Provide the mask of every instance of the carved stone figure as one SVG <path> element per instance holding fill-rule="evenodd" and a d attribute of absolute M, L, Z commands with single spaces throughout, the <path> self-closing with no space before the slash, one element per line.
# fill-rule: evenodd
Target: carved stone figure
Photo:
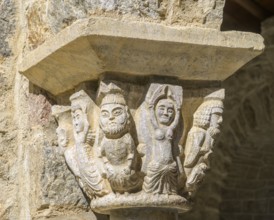
<path fill-rule="evenodd" d="M 58 122 L 58 126 L 56 130 L 58 146 L 58 150 L 59 154 L 64 155 L 64 156 L 69 167 L 76 177 L 76 179 L 80 179 L 80 173 L 78 165 L 76 158 L 75 144 L 73 134 L 73 127 L 71 121 L 71 107 L 69 106 L 57 106 L 57 105 L 52 107 L 52 114 L 54 115 Z"/>
<path fill-rule="evenodd" d="M 79 179 L 79 183 L 80 185 L 88 195 L 91 198 L 98 196 L 102 196 L 108 193 L 107 185 L 106 181 L 102 178 L 95 160 L 94 154 L 92 149 L 94 140 L 94 136 L 90 128 L 88 119 L 89 103 L 88 97 L 83 91 L 79 91 L 81 92 L 76 93 L 70 97 L 72 103 L 71 107 L 73 128 L 74 128 L 74 135 L 76 144 L 75 147 L 76 159 L 80 174 Z"/>
<path fill-rule="evenodd" d="M 185 156 L 184 167 L 186 174 L 187 178 L 186 185 L 186 191 L 191 193 L 196 190 L 199 184 L 203 179 L 205 175 L 205 171 L 209 169 L 209 161 L 208 157 L 212 152 L 215 140 L 217 136 L 220 132 L 220 125 L 222 122 L 223 104 L 222 100 L 224 99 L 224 90 L 220 90 L 211 94 L 205 98 L 203 103 L 199 107 L 194 114 L 193 121 L 193 126 L 189 132 L 187 138 L 185 149 Z"/>
<path fill-rule="evenodd" d="M 52 107 L 52 113 L 58 121 L 58 126 L 56 130 L 58 147 L 60 148 L 59 152 L 63 154 L 67 147 L 68 147 L 69 141 L 71 141 L 70 132 L 67 130 L 71 130 L 70 121 L 70 106 L 60 106 L 56 105 Z"/>
<path fill-rule="evenodd" d="M 57 142 L 58 140 L 58 146 L 65 149 L 67 146 L 68 142 L 67 131 L 63 128 L 59 127 L 56 129 L 56 133 L 58 138 Z"/>
<path fill-rule="evenodd" d="M 174 87 L 167 85 L 159 85 L 153 92 L 152 96 L 147 97 L 146 101 L 149 109 L 149 117 L 152 128 L 152 146 L 146 146 L 146 148 L 151 148 L 151 157 L 146 169 L 146 175 L 144 179 L 143 189 L 146 193 L 169 194 L 176 194 L 178 186 L 177 177 L 178 179 L 178 170 L 181 165 L 175 154 L 175 148 L 179 147 L 174 145 L 174 131 L 179 122 L 180 116 L 180 111 L 182 103 L 182 91 L 181 87 Z M 175 88 L 180 91 L 174 91 Z"/>
<path fill-rule="evenodd" d="M 91 200 L 90 205 L 93 210 L 108 214 L 115 209 L 140 207 L 170 207 L 185 211 L 191 206 L 181 192 L 183 188 L 190 195 L 194 192 L 205 175 L 205 171 L 209 168 L 209 156 L 212 152 L 215 139 L 220 131 L 220 124 L 222 120 L 224 90 L 217 91 L 205 97 L 204 101 L 194 113 L 193 126 L 187 134 L 185 150 L 181 153 L 182 147 L 178 144 L 184 141 L 182 113 L 187 117 L 186 111 L 192 113 L 194 109 L 182 109 L 183 90 L 181 86 L 166 84 L 151 83 L 148 91 L 144 88 L 145 101 L 142 101 L 141 96 L 128 89 L 128 96 L 140 98 L 139 103 L 127 102 L 123 88 L 130 88 L 126 85 L 115 81 L 108 82 L 102 80 L 97 95 L 97 106 L 91 98 L 95 93 L 88 95 L 82 90 L 73 94 L 70 98 L 71 106 L 55 106 L 52 110 L 58 121 L 58 128 L 56 129 L 60 151 L 65 157 L 67 163 L 82 189 Z M 132 112 L 134 118 L 130 117 Z"/>
<path fill-rule="evenodd" d="M 112 190 L 119 193 L 130 192 L 137 191 L 141 186 L 142 180 L 136 169 L 136 149 L 134 141 L 129 131 L 130 125 L 130 114 L 124 97 L 122 91 L 112 90 L 110 89 L 105 95 L 101 102 L 100 109 L 100 127 L 104 134 L 100 145 L 101 149 L 101 156 L 104 162 L 105 168 L 105 174 L 110 183 Z M 109 87 L 114 86 L 111 83 Z"/>

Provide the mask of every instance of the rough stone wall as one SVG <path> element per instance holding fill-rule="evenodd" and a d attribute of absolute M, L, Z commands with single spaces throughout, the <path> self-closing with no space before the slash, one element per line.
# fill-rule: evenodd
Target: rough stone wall
<path fill-rule="evenodd" d="M 77 20 L 92 16 L 109 17 L 121 20 L 147 21 L 172 25 L 195 26 L 219 29 L 222 21 L 223 9 L 226 0 L 140 0 L 70 0 L 66 1 L 44 0 L 29 0 L 27 1 L 22 1 L 23 6 L 22 10 L 25 11 L 26 19 L 28 28 L 27 47 L 28 48 L 32 49 L 43 43 L 49 37 L 57 33 L 62 29 L 70 25 Z"/>
<path fill-rule="evenodd" d="M 58 219 L 70 219 L 77 220 L 96 219 L 96 216 L 89 210 L 87 201 L 79 187 L 74 177 L 67 168 L 64 158 L 57 153 L 55 131 L 56 123 L 51 115 L 51 108 L 52 100 L 42 91 L 38 91 L 32 87 L 27 79 L 17 72 L 17 65 L 21 60 L 24 51 L 29 49 L 27 45 L 28 39 L 33 37 L 29 31 L 28 19 L 26 11 L 31 1 L 7 0 L 1 0 L 0 3 L 0 186 L 1 190 L 0 197 L 0 220 Z"/>
<path fill-rule="evenodd" d="M 0 219 L 15 219 L 18 213 L 16 209 L 17 177 L 18 168 L 17 153 L 17 138 L 16 125 L 13 116 L 14 110 L 13 103 L 14 81 L 15 74 L 14 73 L 14 66 L 13 64 L 15 60 L 12 55 L 14 49 L 10 38 L 15 32 L 15 6 L 13 0 L 8 0 L 6 1 L 0 1 L 0 190 L 1 188 L 0 197 Z"/>
<path fill-rule="evenodd" d="M 227 87 L 227 103 L 229 103 L 226 114 L 228 118 L 223 139 L 220 144 L 224 146 L 231 153 L 231 160 L 222 195 L 222 202 L 220 206 L 221 219 L 228 220 L 238 219 L 255 220 L 267 220 L 274 219 L 274 135 L 274 52 L 273 48 L 274 44 L 274 17 L 263 22 L 262 27 L 262 34 L 265 39 L 266 49 L 264 53 L 239 71 L 236 75 L 225 81 L 225 87 Z"/>
<path fill-rule="evenodd" d="M 264 53 L 247 64 L 231 77 L 224 81 L 223 85 L 226 89 L 225 109 L 221 135 L 217 144 L 216 144 L 214 157 L 211 160 L 212 168 L 203 185 L 197 194 L 195 199 L 196 205 L 192 211 L 181 216 L 181 219 L 194 220 L 198 219 L 209 220 L 274 220 L 274 135 L 274 39 L 274 17 L 263 22 L 262 27 L 262 34 L 265 39 L 266 49 Z"/>

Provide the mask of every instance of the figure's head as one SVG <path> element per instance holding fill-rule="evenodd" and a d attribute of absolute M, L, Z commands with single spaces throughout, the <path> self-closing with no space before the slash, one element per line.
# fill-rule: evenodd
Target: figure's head
<path fill-rule="evenodd" d="M 123 134 L 128 129 L 129 121 L 129 115 L 125 100 L 122 94 L 118 93 L 113 93 L 115 94 L 107 94 L 103 99 L 101 103 L 100 114 L 100 126 L 104 133 L 109 136 L 111 137 L 112 136 L 116 137 Z"/>
<path fill-rule="evenodd" d="M 59 126 L 56 130 L 56 132 L 58 139 L 58 146 L 61 147 L 66 147 L 68 143 L 67 133 L 65 129 L 60 127 Z"/>
<path fill-rule="evenodd" d="M 222 122 L 223 104 L 224 103 L 220 100 L 208 100 L 203 103 L 200 106 L 197 110 L 194 115 L 194 118 L 193 125 L 199 127 L 206 129 L 210 128 L 213 133 L 216 134 L 220 132 L 220 126 Z"/>
<path fill-rule="evenodd" d="M 80 105 L 74 105 L 76 106 L 72 106 L 72 119 L 74 130 L 75 130 L 77 134 L 78 133 L 82 132 L 84 129 L 84 113 Z"/>
<path fill-rule="evenodd" d="M 157 104 L 155 108 L 156 120 L 157 118 L 158 123 L 165 126 L 169 126 L 173 121 L 175 116 L 175 112 L 174 105 L 172 101 L 173 100 L 167 99 L 160 99 Z"/>
<path fill-rule="evenodd" d="M 77 135 L 78 134 L 82 132 L 89 127 L 89 116 L 88 116 L 91 112 L 91 110 L 92 102 L 90 98 L 84 90 L 82 90 L 80 91 L 75 93 L 70 97 L 71 105 L 71 113 L 74 131 Z"/>
<path fill-rule="evenodd" d="M 219 107 L 214 107 L 216 108 L 212 108 L 212 111 L 210 123 L 210 127 L 213 127 L 217 129 L 220 129 L 220 126 L 223 120 L 222 116 L 223 110 L 223 109 Z"/>

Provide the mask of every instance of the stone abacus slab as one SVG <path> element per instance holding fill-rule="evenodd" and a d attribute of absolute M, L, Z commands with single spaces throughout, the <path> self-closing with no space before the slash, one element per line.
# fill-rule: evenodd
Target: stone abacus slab
<path fill-rule="evenodd" d="M 60 94 L 74 88 L 81 82 L 98 79 L 101 73 L 109 72 L 124 73 L 134 75 L 151 75 L 172 76 L 182 80 L 223 80 L 230 76 L 243 65 L 261 53 L 264 49 L 263 38 L 257 34 L 233 31 L 223 32 L 213 29 L 190 27 L 172 27 L 146 22 L 137 22 L 107 18 L 91 18 L 80 20 L 62 31 L 53 38 L 48 40 L 39 47 L 25 55 L 19 67 L 19 71 L 27 77 L 31 82 L 55 95 Z"/>

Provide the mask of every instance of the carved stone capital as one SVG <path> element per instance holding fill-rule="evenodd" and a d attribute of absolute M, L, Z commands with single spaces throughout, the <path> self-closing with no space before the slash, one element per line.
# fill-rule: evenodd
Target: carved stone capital
<path fill-rule="evenodd" d="M 264 48 L 262 36 L 254 34 L 230 31 L 225 33 L 215 29 L 180 26 L 177 22 L 172 26 L 167 23 L 143 20 L 139 22 L 123 17 L 124 5 L 117 2 L 118 6 L 113 8 L 119 18 L 92 16 L 75 22 L 39 47 L 24 56 L 18 68 L 31 82 L 52 94 L 60 105 L 62 98 L 66 97 L 64 103 L 72 102 L 69 106 L 54 107 L 53 112 L 58 122 L 57 134 L 60 151 L 64 156 L 79 185 L 90 199 L 90 205 L 93 211 L 105 214 L 110 214 L 112 219 L 120 219 L 126 209 L 130 216 L 146 216 L 137 214 L 136 208 L 148 211 L 157 209 L 165 210 L 164 220 L 171 216 L 168 212 L 176 213 L 190 210 L 192 205 L 191 201 L 210 167 L 210 156 L 214 151 L 214 145 L 221 129 L 224 93 L 220 86 L 221 82 L 250 60 L 260 54 Z M 223 7 L 225 1 L 216 6 L 217 0 L 209 1 L 192 1 L 156 1 L 152 4 L 145 4 L 146 8 L 153 6 L 160 15 L 168 15 L 168 20 L 172 21 L 173 15 L 182 18 L 182 22 L 188 24 L 188 20 L 208 23 L 214 10 Z M 198 8 L 204 12 L 198 21 L 193 13 Z M 116 1 L 109 1 L 115 7 Z M 161 213 L 156 210 L 154 217 Z M 144 1 L 136 1 L 143 5 Z"/>
<path fill-rule="evenodd" d="M 178 212 L 185 212 L 192 208 L 190 199 L 198 188 L 210 166 L 209 157 L 214 148 L 214 143 L 220 131 L 223 109 L 224 90 L 216 88 L 212 89 L 194 89 L 186 88 L 180 83 L 174 84 L 149 83 L 145 85 L 135 85 L 128 83 L 110 80 L 102 80 L 96 95 L 92 88 L 85 88 L 89 91 L 82 90 L 70 95 L 71 106 L 53 106 L 53 112 L 58 122 L 57 134 L 59 146 L 62 150 L 69 167 L 74 174 L 81 188 L 91 200 L 90 206 L 94 211 L 105 214 L 118 213 L 114 210 L 142 208 L 160 208 L 169 209 Z M 91 91 L 98 97 L 94 100 L 90 97 Z"/>

